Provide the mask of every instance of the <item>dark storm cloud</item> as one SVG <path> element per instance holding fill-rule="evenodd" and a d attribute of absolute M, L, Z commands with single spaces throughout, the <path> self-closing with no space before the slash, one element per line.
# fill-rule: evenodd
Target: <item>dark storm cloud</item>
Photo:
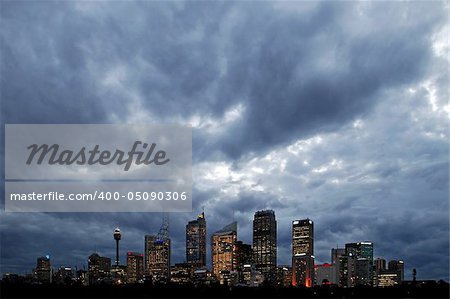
<path fill-rule="evenodd" d="M 249 150 L 258 151 L 295 138 L 304 137 L 316 132 L 335 129 L 350 119 L 366 111 L 376 102 L 374 98 L 381 91 L 406 82 L 411 83 L 420 79 L 430 58 L 430 54 L 428 35 L 423 32 L 430 32 L 435 25 L 435 20 L 421 23 L 420 26 L 402 26 L 394 16 L 376 29 L 368 28 L 356 36 L 344 31 L 335 25 L 350 15 L 345 13 L 346 6 L 321 3 L 316 10 L 312 12 L 306 20 L 295 15 L 278 15 L 266 10 L 255 10 L 234 26 L 235 32 L 229 47 L 228 71 L 224 81 L 222 94 L 230 95 L 228 99 L 245 99 L 246 115 L 245 120 L 229 131 L 228 139 L 218 141 L 230 156 L 235 157 Z M 381 6 L 370 12 L 374 19 L 385 12 Z M 364 26 L 365 18 L 355 18 L 354 27 Z M 385 31 L 387 26 L 392 26 L 395 30 Z M 236 94 L 228 94 L 235 90 Z"/>
<path fill-rule="evenodd" d="M 19 117 L 33 122 L 108 122 L 108 112 L 126 108 L 125 96 L 108 89 L 100 93 L 96 82 L 106 76 L 109 68 L 122 65 L 130 70 L 125 84 L 143 98 L 143 107 L 158 116 L 158 120 L 169 120 L 174 116 L 187 116 L 195 113 L 220 118 L 232 104 L 241 103 L 245 106 L 244 119 L 213 143 L 211 150 L 220 150 L 233 157 L 238 157 L 245 152 L 264 150 L 283 142 L 324 130 L 331 130 L 368 109 L 375 103 L 374 97 L 379 92 L 396 85 L 420 79 L 429 60 L 429 34 L 444 15 L 434 10 L 435 18 L 424 18 L 415 24 L 400 20 L 395 13 L 389 14 L 377 28 L 369 27 L 364 30 L 368 18 L 376 20 L 385 13 L 384 5 L 372 5 L 370 18 L 350 14 L 352 5 L 328 3 L 322 2 L 306 16 L 276 12 L 270 3 L 242 3 L 229 4 L 197 3 L 170 3 L 140 2 L 133 5 L 122 3 L 112 5 L 89 3 L 69 5 L 51 3 L 28 5 L 7 2 L 3 10 L 3 25 L 2 59 L 5 63 L 3 68 L 8 77 L 2 77 L 4 89 L 6 120 L 12 122 Z M 355 18 L 351 28 L 363 28 L 357 35 L 339 25 L 351 17 Z M 392 4 L 392 11 L 402 8 Z M 119 118 L 126 118 L 126 114 L 119 113 Z"/>
<path fill-rule="evenodd" d="M 87 72 L 85 56 L 78 43 L 80 38 L 89 34 L 89 25 L 73 18 L 72 22 L 62 22 L 65 14 L 71 13 L 63 5 L 47 3 L 27 2 L 18 3 L 4 2 L 2 6 L 1 19 L 2 28 L 1 33 L 1 48 L 2 74 L 1 78 L 2 118 L 4 123 L 98 123 L 104 121 L 106 112 L 102 105 L 101 100 L 92 88 L 91 77 Z"/>

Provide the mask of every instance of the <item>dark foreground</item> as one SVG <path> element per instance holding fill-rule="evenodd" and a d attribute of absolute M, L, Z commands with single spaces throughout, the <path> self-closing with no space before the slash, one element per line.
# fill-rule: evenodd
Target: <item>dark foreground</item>
<path fill-rule="evenodd" d="M 111 285 L 95 286 L 78 286 L 48 285 L 8 284 L 2 282 L 0 292 L 0 298 L 449 298 L 449 283 L 439 283 L 415 286 L 400 286 L 389 288 L 371 288 L 367 287 L 347 288 L 341 288 L 334 286 L 323 286 L 306 289 L 306 288 L 238 288 L 219 287 L 195 288 L 175 286 L 159 287 L 154 287 L 143 285 L 131 285 L 115 286 Z"/>

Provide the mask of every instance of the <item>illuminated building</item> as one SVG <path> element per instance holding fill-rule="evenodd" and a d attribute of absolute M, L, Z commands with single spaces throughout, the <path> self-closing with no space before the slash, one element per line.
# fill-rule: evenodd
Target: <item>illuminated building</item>
<path fill-rule="evenodd" d="M 339 260 L 339 257 L 345 254 L 345 248 L 332 248 L 331 251 L 331 263 L 332 265 L 336 264 Z"/>
<path fill-rule="evenodd" d="M 206 222 L 204 212 L 198 215 L 197 219 L 189 222 L 186 226 L 186 261 L 194 267 L 199 268 L 206 266 Z"/>
<path fill-rule="evenodd" d="M 239 283 L 242 283 L 244 279 L 243 277 L 243 273 L 244 265 L 253 265 L 254 263 L 254 259 L 253 250 L 251 246 L 251 245 L 243 243 L 242 241 L 237 241 L 235 244 L 235 254 L 236 266 L 235 271 L 239 272 L 238 273 L 238 279 Z"/>
<path fill-rule="evenodd" d="M 192 264 L 188 263 L 178 263 L 171 267 L 171 283 L 177 284 L 180 285 L 186 285 L 191 283 L 193 275 L 193 269 Z"/>
<path fill-rule="evenodd" d="M 52 275 L 51 271 L 51 267 L 50 258 L 47 254 L 47 256 L 37 258 L 37 263 L 35 271 L 35 275 L 36 279 L 39 283 L 46 284 L 52 283 L 51 282 Z"/>
<path fill-rule="evenodd" d="M 388 270 L 391 271 L 396 272 L 398 276 L 398 280 L 401 281 L 405 280 L 404 279 L 404 262 L 401 260 L 390 260 L 388 264 Z"/>
<path fill-rule="evenodd" d="M 345 245 L 345 249 L 347 258 L 347 266 L 346 277 L 343 278 L 342 281 L 347 280 L 347 286 L 350 287 L 357 285 L 373 285 L 373 242 L 359 242 L 357 243 L 349 243 Z"/>
<path fill-rule="evenodd" d="M 60 267 L 53 275 L 53 277 L 52 282 L 56 284 L 66 285 L 70 285 L 73 281 L 74 277 L 74 270 L 70 267 Z"/>
<path fill-rule="evenodd" d="M 89 284 L 89 280 L 88 271 L 84 270 L 85 269 L 81 269 L 76 271 L 76 281 L 78 285 L 81 285 L 86 286 Z"/>
<path fill-rule="evenodd" d="M 341 258 L 344 254 L 345 256 L 345 248 L 332 248 L 331 251 L 331 264 L 333 265 L 335 272 L 335 279 L 334 283 L 339 284 L 340 280 L 340 272 L 341 274 L 340 267 L 340 256 Z"/>
<path fill-rule="evenodd" d="M 277 245 L 277 224 L 274 211 L 272 210 L 265 210 L 263 211 L 257 211 L 254 216 L 253 225 L 253 246 L 255 261 L 255 266 L 257 270 L 261 271 L 265 278 L 270 284 L 274 284 L 276 281 Z"/>
<path fill-rule="evenodd" d="M 368 286 L 373 284 L 373 269 L 370 262 L 367 258 L 357 258 L 355 261 L 355 274 L 354 278 L 355 282 L 355 285 L 364 285 Z"/>
<path fill-rule="evenodd" d="M 260 271 L 257 271 L 254 266 L 254 265 L 250 264 L 246 264 L 243 266 L 242 273 L 242 279 L 241 283 L 246 286 L 251 287 L 257 287 L 261 286 L 264 281 L 264 278 Z"/>
<path fill-rule="evenodd" d="M 294 286 L 303 285 L 310 288 L 314 282 L 314 225 L 312 220 L 308 219 L 296 220 L 292 222 L 292 262 L 293 276 L 292 283 Z"/>
<path fill-rule="evenodd" d="M 144 255 L 140 253 L 132 252 L 127 252 L 127 282 L 130 283 L 136 283 L 143 279 L 144 271 Z"/>
<path fill-rule="evenodd" d="M 213 284 L 215 281 L 215 280 L 210 271 L 204 268 L 202 269 L 198 269 L 193 272 L 193 279 L 194 286 L 205 286 Z"/>
<path fill-rule="evenodd" d="M 147 277 L 149 277 L 154 284 L 165 284 L 170 282 L 170 266 L 171 244 L 169 238 L 161 238 L 157 236 L 153 235 L 145 235 L 145 260 L 146 266 L 145 273 Z"/>
<path fill-rule="evenodd" d="M 221 270 L 217 276 L 217 280 L 218 279 L 220 285 L 234 286 L 238 284 L 238 272 L 235 271 Z"/>
<path fill-rule="evenodd" d="M 378 287 L 391 287 L 399 284 L 399 281 L 397 273 L 394 270 L 394 272 L 387 270 L 383 270 L 385 271 L 381 271 L 381 273 L 377 274 L 377 279 Z"/>
<path fill-rule="evenodd" d="M 316 279 L 315 280 L 317 285 L 330 284 L 335 284 L 337 283 L 335 267 L 334 265 L 326 263 L 323 264 L 315 265 L 315 275 Z"/>
<path fill-rule="evenodd" d="M 97 253 L 94 253 L 89 256 L 88 261 L 88 277 L 89 283 L 90 285 L 99 283 L 101 282 L 110 276 L 111 264 L 111 259 L 106 257 L 99 256 Z"/>
<path fill-rule="evenodd" d="M 253 250 L 250 244 L 246 244 L 241 241 L 237 241 L 236 243 L 235 241 L 235 251 L 236 269 L 234 270 L 241 270 L 245 264 L 253 264 L 254 259 Z"/>
<path fill-rule="evenodd" d="M 374 273 L 373 278 L 373 286 L 378 286 L 378 274 L 379 274 L 383 273 L 386 269 L 386 260 L 381 258 L 378 258 L 374 260 L 374 270 L 373 268 Z"/>
<path fill-rule="evenodd" d="M 288 287 L 292 285 L 292 267 L 287 265 L 280 265 L 282 266 L 277 266 L 277 285 L 281 287 Z"/>
<path fill-rule="evenodd" d="M 211 238 L 212 260 L 212 272 L 214 276 L 219 277 L 219 275 L 222 271 L 226 271 L 230 272 L 236 269 L 237 260 L 236 262 L 235 244 L 237 240 L 237 223 L 233 222 L 220 230 L 214 233 Z"/>
<path fill-rule="evenodd" d="M 349 268 L 353 266 L 353 258 L 346 255 L 343 255 L 339 257 L 339 261 L 337 264 L 339 269 L 339 273 L 338 284 L 341 287 L 347 287 L 351 285 L 351 281 L 349 273 Z"/>

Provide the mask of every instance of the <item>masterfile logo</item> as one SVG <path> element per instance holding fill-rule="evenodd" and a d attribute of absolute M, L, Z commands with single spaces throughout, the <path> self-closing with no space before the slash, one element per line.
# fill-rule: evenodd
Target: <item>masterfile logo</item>
<path fill-rule="evenodd" d="M 192 157 L 192 134 L 190 126 L 163 125 L 5 125 L 5 175 L 6 181 L 5 185 L 6 211 L 79 212 L 176 211 L 191 211 L 192 173 L 191 169 Z"/>
<path fill-rule="evenodd" d="M 97 143 L 92 150 L 86 150 L 86 147 L 82 147 L 79 151 L 75 152 L 72 150 L 63 150 L 60 152 L 60 147 L 57 143 L 50 146 L 46 144 L 39 145 L 34 143 L 26 148 L 30 150 L 30 154 L 26 162 L 29 165 L 34 163 L 41 165 L 45 158 L 47 157 L 47 164 L 52 165 L 70 165 L 75 163 L 78 165 L 92 165 L 97 163 L 101 165 L 108 165 L 115 162 L 118 165 L 124 165 L 124 171 L 128 171 L 133 163 L 133 162 L 137 165 L 148 165 L 153 163 L 155 165 L 163 165 L 169 162 L 170 158 L 166 158 L 166 152 L 162 150 L 159 150 L 154 154 L 156 143 L 149 144 L 141 141 L 135 141 L 130 151 L 126 152 L 116 149 L 113 153 L 108 150 L 100 151 L 100 147 Z M 137 150 L 140 145 L 146 152 Z"/>

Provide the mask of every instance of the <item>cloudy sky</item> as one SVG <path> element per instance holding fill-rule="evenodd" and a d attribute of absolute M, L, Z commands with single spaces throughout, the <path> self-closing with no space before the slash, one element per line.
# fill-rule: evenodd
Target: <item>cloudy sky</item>
<path fill-rule="evenodd" d="M 274 208 L 278 222 L 278 264 L 290 264 L 290 222 L 295 219 L 311 218 L 315 223 L 315 253 L 317 262 L 330 262 L 330 248 L 350 242 L 369 240 L 375 243 L 375 257 L 406 260 L 406 278 L 411 278 L 411 268 L 417 268 L 419 279 L 449 279 L 449 105 L 448 2 L 220 2 L 204 1 L 88 2 L 2 1 L 0 26 L 1 50 L 1 123 L 108 123 L 193 124 L 193 213 L 170 214 L 170 234 L 173 242 L 172 261 L 184 261 L 184 225 L 205 207 L 208 235 L 236 218 L 239 239 L 251 244 L 251 221 L 256 210 Z M 114 253 L 113 229 L 118 224 L 123 232 L 122 251 L 143 251 L 143 235 L 157 232 L 162 221 L 159 213 L 5 213 L 0 213 L 1 252 L 0 272 L 29 272 L 35 265 L 37 256 L 51 254 L 53 266 L 86 264 L 88 255 L 94 251 L 112 257 Z"/>

